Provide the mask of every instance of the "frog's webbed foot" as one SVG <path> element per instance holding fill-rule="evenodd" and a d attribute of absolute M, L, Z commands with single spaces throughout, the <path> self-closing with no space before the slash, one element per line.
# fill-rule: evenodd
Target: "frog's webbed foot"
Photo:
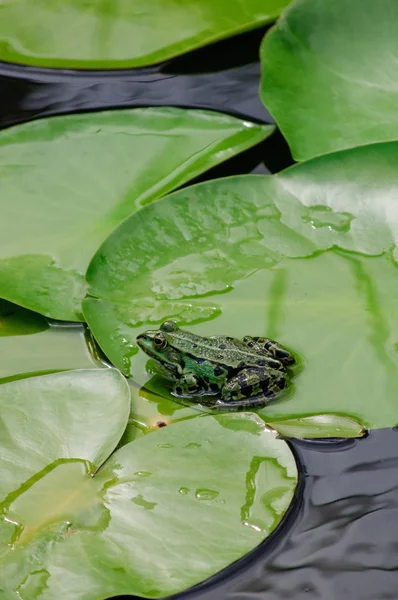
<path fill-rule="evenodd" d="M 273 369 L 261 368 L 246 368 L 233 377 L 223 386 L 221 397 L 224 402 L 231 402 L 252 399 L 250 398 L 263 397 L 269 399 L 275 398 L 286 386 L 287 382 L 286 375 L 282 372 Z"/>
<path fill-rule="evenodd" d="M 295 359 L 291 353 L 277 342 L 265 337 L 257 337 L 245 336 L 242 340 L 244 344 L 257 352 L 265 354 L 280 361 L 285 366 L 290 366 L 295 363 Z"/>
<path fill-rule="evenodd" d="M 192 373 L 184 373 L 175 384 L 173 389 L 172 394 L 177 397 L 183 397 L 187 398 L 197 396 L 203 393 L 203 385 L 199 377 Z"/>

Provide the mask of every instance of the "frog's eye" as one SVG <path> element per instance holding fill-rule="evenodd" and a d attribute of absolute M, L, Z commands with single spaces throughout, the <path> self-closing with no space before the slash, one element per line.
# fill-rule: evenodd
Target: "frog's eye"
<path fill-rule="evenodd" d="M 177 328 L 177 324 L 176 322 L 172 320 L 168 320 L 163 323 L 160 328 L 161 328 L 162 331 L 168 332 L 172 332 L 176 330 Z"/>
<path fill-rule="evenodd" d="M 157 350 L 161 350 L 166 347 L 167 341 L 165 337 L 165 336 L 160 333 L 153 338 L 153 342 Z"/>

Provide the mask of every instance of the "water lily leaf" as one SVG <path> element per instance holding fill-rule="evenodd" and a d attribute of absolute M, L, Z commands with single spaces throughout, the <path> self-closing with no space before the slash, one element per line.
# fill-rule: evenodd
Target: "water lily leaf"
<path fill-rule="evenodd" d="M 111 3 L 101 3 L 79 0 L 60 0 L 54 3 L 36 2 L 34 8 L 28 0 L 10 0 L 3 5 L 0 26 L 0 60 L 37 66 L 71 68 L 112 68 L 135 67 L 156 63 L 223 38 L 258 27 L 275 19 L 290 0 L 247 0 L 243 3 L 238 0 L 232 0 L 226 5 L 224 0 L 185 0 L 181 2 L 170 0 L 149 4 L 143 0 L 116 0 Z"/>
<path fill-rule="evenodd" d="M 90 368 L 102 366 L 91 351 L 86 341 L 87 335 L 82 324 L 65 324 L 52 322 L 42 316 L 5 301 L 0 301 L 0 353 L 2 358 L 0 364 L 0 383 L 7 379 L 20 378 L 46 372 Z"/>
<path fill-rule="evenodd" d="M 0 386 L 1 437 L 0 468 L 0 499 L 4 500 L 8 494 L 16 490 L 25 482 L 59 459 L 79 458 L 91 462 L 94 470 L 100 466 L 117 444 L 125 428 L 130 408 L 130 397 L 127 383 L 116 369 L 93 369 L 58 373 L 14 381 Z"/>
<path fill-rule="evenodd" d="M 340 415 L 332 414 L 322 414 L 292 419 L 285 419 L 269 422 L 266 424 L 275 430 L 284 437 L 309 439 L 310 438 L 356 438 L 363 437 L 366 433 L 366 428 L 358 421 Z"/>
<path fill-rule="evenodd" d="M 360 148 L 323 157 L 289 169 L 275 176 L 242 176 L 200 184 L 177 192 L 150 206 L 145 207 L 123 223 L 102 246 L 91 263 L 87 275 L 92 296 L 84 301 L 84 313 L 97 340 L 111 361 L 142 386 L 152 376 L 146 369 L 147 358 L 135 345 L 136 334 L 157 327 L 164 318 L 174 318 L 184 327 L 202 335 L 269 335 L 297 353 L 298 366 L 291 387 L 285 395 L 261 411 L 265 420 L 322 413 L 339 413 L 360 421 L 367 427 L 389 427 L 397 424 L 396 393 L 398 382 L 398 288 L 396 246 L 398 238 L 397 198 L 398 190 L 398 143 L 389 143 Z M 147 304 L 147 312 L 143 315 L 138 308 Z"/>
<path fill-rule="evenodd" d="M 129 409 L 127 384 L 116 370 L 74 372 L 24 380 L 0 386 L 0 412 L 5 434 L 0 437 L 1 502 L 0 507 L 0 590 L 4 599 L 20 597 L 26 600 L 83 597 L 88 600 L 99 600 L 118 594 L 132 594 L 152 598 L 177 593 L 205 579 L 249 552 L 272 532 L 284 516 L 291 502 L 297 482 L 297 469 L 290 448 L 253 413 L 191 419 L 159 430 L 121 448 L 98 470 L 99 465 L 113 449 L 126 422 Z"/>
<path fill-rule="evenodd" d="M 1 208 L 0 235 L 0 297 L 55 319 L 74 321 L 82 320 L 81 302 L 86 290 L 84 276 L 88 263 L 100 244 L 120 222 L 142 205 L 148 203 L 216 164 L 261 141 L 271 133 L 273 127 L 256 125 L 213 112 L 166 108 L 149 108 L 56 117 L 23 124 L 0 132 L 0 204 Z"/>
<path fill-rule="evenodd" d="M 295 159 L 304 160 L 319 155 L 361 145 L 398 139 L 398 123 L 396 117 L 398 74 L 396 66 L 398 58 L 397 39 L 398 3 L 394 0 L 384 0 L 382 4 L 369 0 L 336 0 L 332 2 L 321 0 L 297 0 L 291 4 L 277 24 L 265 37 L 261 51 L 262 73 L 261 97 L 287 139 Z"/>

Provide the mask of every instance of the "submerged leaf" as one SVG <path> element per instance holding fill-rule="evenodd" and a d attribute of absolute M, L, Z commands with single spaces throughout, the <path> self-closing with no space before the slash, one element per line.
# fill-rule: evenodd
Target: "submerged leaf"
<path fill-rule="evenodd" d="M 27 310 L 5 301 L 0 300 L 0 382 L 55 371 L 63 371 L 74 369 L 92 368 L 101 364 L 90 350 L 87 335 L 82 324 L 66 324 L 53 322 L 38 314 Z"/>
<path fill-rule="evenodd" d="M 40 315 L 27 310 L 6 301 L 0 299 L 0 337 L 21 336 L 31 335 L 45 331 L 49 328 L 48 320 Z"/>

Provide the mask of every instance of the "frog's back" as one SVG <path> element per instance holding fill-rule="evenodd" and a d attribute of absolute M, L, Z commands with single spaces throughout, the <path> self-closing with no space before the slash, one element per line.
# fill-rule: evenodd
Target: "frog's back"
<path fill-rule="evenodd" d="M 227 336 L 218 336 L 204 337 L 180 330 L 173 334 L 173 346 L 180 351 L 200 360 L 204 360 L 216 363 L 221 363 L 232 368 L 240 369 L 246 367 L 263 367 L 268 366 L 271 368 L 278 369 L 282 368 L 282 364 L 277 360 L 267 356 L 262 352 L 249 348 L 241 341 L 235 338 Z"/>

